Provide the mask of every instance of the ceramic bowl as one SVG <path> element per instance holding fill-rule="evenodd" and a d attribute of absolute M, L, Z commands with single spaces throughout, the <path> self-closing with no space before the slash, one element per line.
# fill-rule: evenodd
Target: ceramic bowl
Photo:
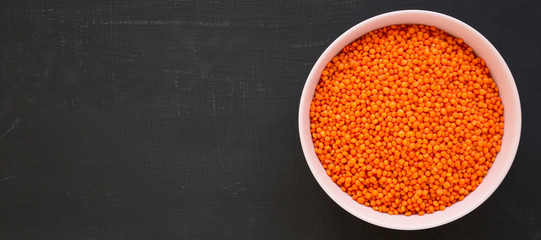
<path fill-rule="evenodd" d="M 307 79 L 301 96 L 298 122 L 301 145 L 308 165 L 316 180 L 326 193 L 340 206 L 353 215 L 367 222 L 386 228 L 405 230 L 414 230 L 432 228 L 451 222 L 464 216 L 482 204 L 497 188 L 503 180 L 512 164 L 518 147 L 521 130 L 521 108 L 518 92 L 512 75 L 504 60 L 493 45 L 486 38 L 473 28 L 461 21 L 446 15 L 430 11 L 412 10 L 405 10 L 386 13 L 366 20 L 356 25 L 337 38 L 322 54 L 313 67 Z M 495 161 L 481 184 L 461 201 L 455 203 L 443 211 L 437 211 L 431 214 L 406 216 L 381 213 L 358 203 L 336 185 L 326 173 L 314 151 L 310 128 L 309 108 L 322 71 L 327 63 L 342 50 L 345 46 L 369 32 L 387 26 L 400 24 L 420 24 L 434 26 L 456 37 L 461 38 L 473 49 L 476 55 L 484 59 L 498 88 L 504 109 L 505 122 L 501 150 L 496 156 Z"/>

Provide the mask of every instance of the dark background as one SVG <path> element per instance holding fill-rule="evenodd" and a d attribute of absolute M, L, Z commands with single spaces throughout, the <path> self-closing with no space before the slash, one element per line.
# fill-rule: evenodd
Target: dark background
<path fill-rule="evenodd" d="M 3 1 L 0 6 L 0 239 L 407 239 L 541 239 L 541 150 L 538 139 L 541 132 L 540 83 L 541 69 L 541 4 L 534 1 L 357 1 L 130 1 L 112 0 L 107 2 L 62 0 L 58 1 Z M 384 229 L 359 220 L 336 205 L 319 187 L 307 167 L 298 139 L 297 118 L 299 99 L 306 77 L 318 57 L 331 42 L 351 26 L 378 14 L 399 9 L 426 9 L 448 14 L 470 24 L 490 40 L 506 60 L 514 76 L 522 102 L 523 124 L 522 138 L 515 162 L 501 186 L 484 204 L 463 218 L 438 228 L 407 232 Z"/>

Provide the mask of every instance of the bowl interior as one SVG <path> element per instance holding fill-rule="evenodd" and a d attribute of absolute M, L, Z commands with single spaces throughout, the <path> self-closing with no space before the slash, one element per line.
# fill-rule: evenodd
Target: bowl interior
<path fill-rule="evenodd" d="M 503 180 L 513 162 L 520 138 L 521 124 L 521 111 L 518 93 L 514 80 L 508 67 L 502 57 L 488 40 L 475 30 L 466 24 L 449 16 L 429 11 L 413 10 L 405 10 L 383 14 L 369 19 L 355 26 L 336 39 L 324 52 L 317 61 L 309 75 L 302 93 L 299 112 L 299 128 L 301 143 L 307 162 L 315 178 L 327 194 L 340 206 L 355 216 L 373 224 L 388 228 L 406 230 L 424 229 L 439 226 L 457 219 L 472 211 L 487 199 L 495 190 Z M 505 122 L 501 150 L 497 155 L 494 163 L 480 185 L 462 201 L 457 202 L 443 211 L 439 211 L 421 216 L 415 215 L 407 217 L 403 215 L 390 215 L 378 212 L 358 203 L 340 189 L 327 175 L 315 153 L 310 132 L 309 108 L 321 73 L 327 63 L 347 45 L 370 31 L 394 24 L 420 24 L 434 26 L 456 37 L 462 38 L 474 51 L 476 55 L 484 59 L 498 88 L 504 109 Z"/>

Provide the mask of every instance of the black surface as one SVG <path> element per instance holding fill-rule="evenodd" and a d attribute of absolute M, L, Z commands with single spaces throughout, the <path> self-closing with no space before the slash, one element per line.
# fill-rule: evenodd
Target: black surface
<path fill-rule="evenodd" d="M 541 239 L 541 150 L 538 139 L 541 133 L 539 94 L 541 90 L 540 75 L 541 5 L 534 1 L 348 1 L 130 1 L 88 2 L 64 0 L 60 1 L 3 1 L 0 10 L 0 239 L 396 239 Z M 407 232 L 384 229 L 359 220 L 336 205 L 317 184 L 306 165 L 298 139 L 297 120 L 298 104 L 304 81 L 317 58 L 332 41 L 350 27 L 377 14 L 400 9 L 424 9 L 438 11 L 460 19 L 474 27 L 491 41 L 506 60 L 514 75 L 522 101 L 523 121 L 522 140 L 513 166 L 499 189 L 479 208 L 459 220 L 435 229 Z"/>

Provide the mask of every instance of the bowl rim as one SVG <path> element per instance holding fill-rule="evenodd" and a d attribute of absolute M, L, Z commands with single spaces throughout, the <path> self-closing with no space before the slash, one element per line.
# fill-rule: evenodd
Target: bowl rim
<path fill-rule="evenodd" d="M 332 200 L 349 213 L 365 221 L 378 226 L 392 229 L 403 230 L 416 230 L 432 228 L 446 224 L 462 217 L 474 210 L 489 198 L 499 186 L 507 174 L 515 158 L 520 138 L 522 121 L 520 101 L 516 84 L 509 68 L 503 58 L 493 45 L 481 34 L 476 30 L 467 24 L 455 18 L 438 12 L 423 10 L 399 10 L 385 13 L 372 17 L 361 22 L 352 27 L 342 34 L 330 44 L 320 56 L 311 70 L 304 85 L 299 105 L 298 121 L 299 135 L 300 141 L 305 159 L 314 177 L 320 186 Z M 511 153 L 508 159 L 503 166 L 504 170 L 500 172 L 493 183 L 485 194 L 477 198 L 478 200 L 467 206 L 465 210 L 452 214 L 440 214 L 444 217 L 430 223 L 406 225 L 395 224 L 384 221 L 374 219 L 360 213 L 346 203 L 340 201 L 336 195 L 332 193 L 331 188 L 323 179 L 316 174 L 316 168 L 323 168 L 313 149 L 313 144 L 310 129 L 310 124 L 306 127 L 302 127 L 308 118 L 308 124 L 310 120 L 308 113 L 310 104 L 313 98 L 313 91 L 311 91 L 311 85 L 317 85 L 321 71 L 317 67 L 327 63 L 324 56 L 335 56 L 345 45 L 343 44 L 346 39 L 351 39 L 346 45 L 365 34 L 381 27 L 370 29 L 361 35 L 351 36 L 367 25 L 369 25 L 390 17 L 413 17 L 421 15 L 444 21 L 452 22 L 459 25 L 465 31 L 474 36 L 472 38 L 479 39 L 482 43 L 488 47 L 498 63 L 502 64 L 504 74 L 510 85 L 506 91 L 510 91 L 513 100 L 516 100 L 513 105 L 513 110 L 514 124 L 509 130 L 507 125 L 508 119 L 506 113 L 508 110 L 506 105 L 504 112 L 506 123 L 504 127 L 505 134 L 508 130 L 512 132 L 511 140 L 515 140 L 508 143 Z M 396 24 L 425 24 L 412 19 L 412 22 L 393 23 Z M 437 25 L 436 27 L 443 30 L 451 35 L 455 35 Z M 318 161 L 311 161 L 314 155 Z M 334 188 L 339 188 L 333 181 Z M 392 217 L 401 215 L 387 215 Z M 476 191 L 471 191 L 470 195 Z M 339 48 L 338 52 L 334 51 Z M 412 218 L 415 216 L 405 217 Z"/>

